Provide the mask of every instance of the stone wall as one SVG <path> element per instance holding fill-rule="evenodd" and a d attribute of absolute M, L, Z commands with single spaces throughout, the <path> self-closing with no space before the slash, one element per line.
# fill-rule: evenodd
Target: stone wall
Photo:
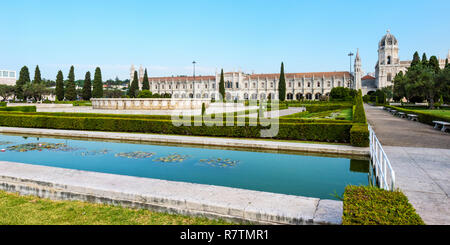
<path fill-rule="evenodd" d="M 153 98 L 140 98 L 136 99 L 126 98 L 113 98 L 109 99 L 101 98 L 91 98 L 93 109 L 100 109 L 123 110 L 167 110 L 198 109 L 202 109 L 202 103 L 205 103 L 206 108 L 209 107 L 210 99 L 187 99 Z"/>

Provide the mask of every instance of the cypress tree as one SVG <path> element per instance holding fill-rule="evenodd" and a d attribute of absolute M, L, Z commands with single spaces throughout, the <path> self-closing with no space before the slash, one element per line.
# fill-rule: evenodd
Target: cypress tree
<path fill-rule="evenodd" d="M 25 97 L 24 99 L 23 86 L 30 83 L 30 78 L 29 71 L 27 67 L 28 66 L 23 66 L 20 71 L 19 75 L 19 79 L 16 81 L 15 94 L 17 98 L 21 100 L 26 99 Z"/>
<path fill-rule="evenodd" d="M 75 81 L 74 68 L 75 67 L 71 66 L 68 77 L 68 81 L 66 87 L 65 94 L 65 98 L 70 101 L 75 101 L 77 98 Z"/>
<path fill-rule="evenodd" d="M 449 64 L 448 57 L 445 62 L 445 68 L 448 68 L 449 66 Z"/>
<path fill-rule="evenodd" d="M 413 59 L 410 66 L 412 67 L 420 63 L 421 62 L 418 52 L 416 51 L 413 56 Z"/>
<path fill-rule="evenodd" d="M 427 66 L 428 65 L 428 61 L 427 57 L 425 53 L 423 53 L 422 57 L 422 61 L 421 61 L 424 66 Z"/>
<path fill-rule="evenodd" d="M 279 98 L 280 101 L 285 101 L 286 91 L 286 86 L 284 70 L 284 65 L 282 61 L 281 66 L 281 68 L 279 82 L 278 86 Z"/>
<path fill-rule="evenodd" d="M 145 70 L 143 79 L 142 90 L 150 90 L 148 77 L 147 70 L 146 68 Z"/>
<path fill-rule="evenodd" d="M 92 97 L 95 98 L 102 98 L 103 96 L 103 85 L 101 71 L 99 67 L 97 67 L 95 71 L 93 85 Z"/>
<path fill-rule="evenodd" d="M 221 73 L 219 85 L 219 93 L 222 97 L 222 101 L 225 101 L 225 89 L 224 78 L 223 69 L 221 69 Z"/>
<path fill-rule="evenodd" d="M 129 87 L 127 94 L 130 98 L 133 98 L 137 97 L 139 88 L 138 87 L 138 74 L 135 70 L 133 79 Z"/>
<path fill-rule="evenodd" d="M 91 75 L 89 71 L 88 71 L 85 76 L 85 78 L 82 90 L 82 96 L 83 100 L 90 100 L 92 97 L 92 93 L 91 86 L 92 88 L 91 81 Z"/>
<path fill-rule="evenodd" d="M 440 70 L 439 63 L 439 62 L 436 56 L 431 56 L 429 61 L 428 63 L 429 67 L 433 69 L 436 75 L 437 74 L 438 74 Z"/>
<path fill-rule="evenodd" d="M 64 87 L 63 74 L 61 70 L 59 70 L 56 79 L 56 88 L 55 90 L 56 94 L 56 98 L 59 102 L 60 101 L 64 100 Z"/>
<path fill-rule="evenodd" d="M 38 65 L 37 64 L 35 71 L 35 73 L 33 83 L 38 84 L 40 84 L 42 80 L 41 77 L 41 75 L 40 70 Z"/>

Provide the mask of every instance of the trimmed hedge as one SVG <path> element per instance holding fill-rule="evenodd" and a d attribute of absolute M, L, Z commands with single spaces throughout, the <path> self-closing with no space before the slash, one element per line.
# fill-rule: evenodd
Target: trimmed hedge
<path fill-rule="evenodd" d="M 325 111 L 329 111 L 334 110 L 351 108 L 353 104 L 349 103 L 323 103 L 321 104 L 289 104 L 289 107 L 305 107 L 307 111 L 311 113 Z"/>
<path fill-rule="evenodd" d="M 1 101 L 0 102 L 0 107 L 6 107 L 7 106 L 7 102 Z"/>
<path fill-rule="evenodd" d="M 403 112 L 407 114 L 416 114 L 418 117 L 419 122 L 420 122 L 434 126 L 433 120 L 434 121 L 445 121 L 450 122 L 450 117 L 446 116 L 442 116 L 434 115 L 425 111 L 422 111 L 407 109 L 400 107 L 385 105 L 385 107 L 397 110 L 398 111 Z"/>
<path fill-rule="evenodd" d="M 367 124 L 354 124 L 350 131 L 350 142 L 352 146 L 364 147 L 368 147 L 370 143 L 369 135 L 368 126 Z"/>
<path fill-rule="evenodd" d="M 10 107 L 0 107 L 0 111 L 9 111 L 26 112 L 36 112 L 36 106 L 12 106 Z"/>
<path fill-rule="evenodd" d="M 358 123 L 362 123 L 366 124 L 367 122 L 367 120 L 365 114 L 363 102 L 362 98 L 362 94 L 361 90 L 359 90 L 357 95 L 355 98 L 355 104 L 353 108 L 353 122 Z"/>
<path fill-rule="evenodd" d="M 350 186 L 352 185 L 346 187 L 344 194 L 343 209 L 343 225 L 424 225 L 423 221 L 409 202 L 406 196 L 401 191 L 387 191 L 376 187 L 360 186 Z"/>
<path fill-rule="evenodd" d="M 43 128 L 77 130 L 107 131 L 120 132 L 130 132 L 185 135 L 208 136 L 252 138 L 260 138 L 260 130 L 268 128 L 261 126 L 249 126 L 247 122 L 245 126 L 207 126 L 203 124 L 200 126 L 174 126 L 172 120 L 127 118 L 97 117 L 72 117 L 56 116 L 36 115 L 13 113 L 0 113 L 0 125 L 12 127 Z M 274 139 L 295 140 L 305 140 L 346 143 L 350 142 L 350 130 L 353 125 L 352 123 L 279 123 L 279 131 L 277 136 L 273 137 Z"/>

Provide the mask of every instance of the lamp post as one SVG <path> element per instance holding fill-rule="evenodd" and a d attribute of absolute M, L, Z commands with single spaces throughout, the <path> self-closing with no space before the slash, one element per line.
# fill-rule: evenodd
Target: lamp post
<path fill-rule="evenodd" d="M 196 61 L 191 62 L 193 63 L 193 98 L 197 97 L 196 96 L 195 91 L 195 67 Z"/>
<path fill-rule="evenodd" d="M 353 82 L 351 76 L 351 66 L 352 56 L 355 55 L 351 52 L 347 55 L 349 56 L 350 64 L 350 79 L 351 83 L 350 84 L 350 88 L 352 88 Z"/>

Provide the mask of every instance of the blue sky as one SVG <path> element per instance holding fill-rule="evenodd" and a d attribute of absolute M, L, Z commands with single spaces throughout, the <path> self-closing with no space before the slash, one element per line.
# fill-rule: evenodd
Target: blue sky
<path fill-rule="evenodd" d="M 242 0 L 141 1 L 137 0 L 118 1 L 110 0 L 70 1 L 6 0 L 1 2 L 0 27 L 0 69 L 20 70 L 23 65 L 27 65 L 33 75 L 35 66 L 39 65 L 44 78 L 54 79 L 60 68 L 66 78 L 70 65 L 74 64 L 77 79 L 82 79 L 87 70 L 93 72 L 96 66 L 101 66 L 104 80 L 117 77 L 123 79 L 128 78 L 130 64 L 142 65 L 148 68 L 150 76 L 156 76 L 192 74 L 192 60 L 197 61 L 197 74 L 214 74 L 216 69 L 229 71 L 241 69 L 246 72 L 265 73 L 279 72 L 281 60 L 285 63 L 285 72 L 341 71 L 349 69 L 348 51 L 356 52 L 359 47 L 364 71 L 372 72 L 377 59 L 377 44 L 388 28 L 399 39 L 401 60 L 412 58 L 414 51 L 445 57 L 450 46 L 450 21 L 448 17 L 450 10 L 450 0 L 424 1 L 413 0 L 405 1 L 394 0 L 360 1 Z"/>

